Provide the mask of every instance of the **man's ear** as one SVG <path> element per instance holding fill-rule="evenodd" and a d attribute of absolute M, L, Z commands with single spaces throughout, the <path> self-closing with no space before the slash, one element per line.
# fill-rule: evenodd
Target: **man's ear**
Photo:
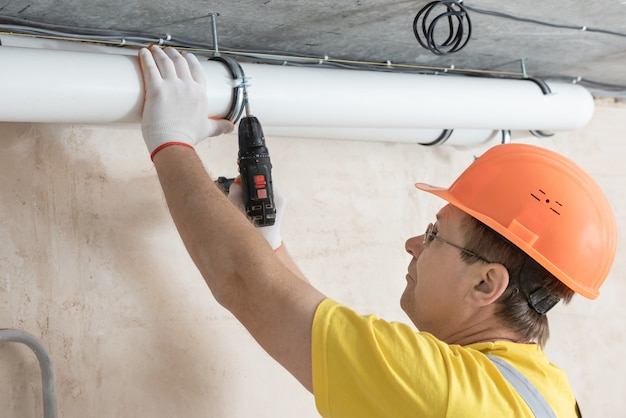
<path fill-rule="evenodd" d="M 507 287 L 509 282 L 509 276 L 507 268 L 499 263 L 489 263 L 480 269 L 480 274 L 468 295 L 472 304 L 476 306 L 485 306 L 494 302 L 503 294 Z"/>

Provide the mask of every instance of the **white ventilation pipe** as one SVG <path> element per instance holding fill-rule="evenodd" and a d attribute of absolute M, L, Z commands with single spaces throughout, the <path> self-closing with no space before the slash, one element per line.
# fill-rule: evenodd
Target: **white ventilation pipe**
<path fill-rule="evenodd" d="M 389 130 L 408 135 L 413 131 L 422 136 L 424 130 L 470 130 L 470 136 L 483 129 L 488 137 L 493 130 L 557 131 L 581 128 L 591 119 L 594 107 L 593 99 L 587 90 L 577 84 L 549 83 L 551 94 L 544 94 L 537 84 L 530 81 L 456 76 L 407 74 L 308 67 L 298 67 L 244 63 L 240 65 L 251 84 L 248 88 L 252 112 L 268 127 L 276 127 L 293 136 L 315 129 L 321 133 L 345 136 L 349 129 L 358 129 L 352 136 L 358 139 L 363 129 L 374 129 L 374 140 Z M 81 123 L 96 124 L 119 123 L 139 123 L 141 116 L 143 88 L 137 57 L 126 50 L 121 55 L 116 48 L 102 47 L 96 52 L 14 47 L 2 45 L 0 51 L 0 121 Z M 225 65 L 215 61 L 202 61 L 207 76 L 211 116 L 222 117 L 230 111 L 233 100 L 234 80 Z M 110 49 L 112 53 L 103 53 L 102 49 Z"/>
<path fill-rule="evenodd" d="M 407 143 L 436 146 L 445 144 L 459 146 L 494 145 L 510 141 L 509 133 L 505 131 L 482 129 L 468 129 L 456 130 L 434 129 L 404 128 L 365 128 L 351 127 L 339 128 L 313 127 L 286 127 L 264 126 L 264 132 L 266 136 L 294 137 L 316 139 L 362 140 L 366 141 Z"/>

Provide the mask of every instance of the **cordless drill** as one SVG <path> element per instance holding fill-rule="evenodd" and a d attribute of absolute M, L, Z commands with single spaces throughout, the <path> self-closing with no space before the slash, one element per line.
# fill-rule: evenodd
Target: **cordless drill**
<path fill-rule="evenodd" d="M 242 190 L 242 196 L 246 214 L 256 227 L 261 227 L 274 225 L 276 217 L 276 209 L 274 200 L 271 170 L 272 166 L 268 150 L 265 144 L 265 137 L 259 120 L 250 113 L 247 89 L 247 83 L 244 77 L 243 90 L 243 103 L 246 115 L 239 120 L 238 137 L 239 148 L 237 161 L 240 175 Z M 219 177 L 216 183 L 224 193 L 228 194 L 230 186 L 235 180 L 224 177 Z"/>
<path fill-rule="evenodd" d="M 242 195 L 246 213 L 255 225 L 260 227 L 273 225 L 276 217 L 276 210 L 274 202 L 271 171 L 272 166 L 268 150 L 265 144 L 265 139 L 261 125 L 257 118 L 249 114 L 249 110 L 246 105 L 246 116 L 241 118 L 239 123 L 238 136 L 239 141 L 238 164 L 242 186 Z"/>

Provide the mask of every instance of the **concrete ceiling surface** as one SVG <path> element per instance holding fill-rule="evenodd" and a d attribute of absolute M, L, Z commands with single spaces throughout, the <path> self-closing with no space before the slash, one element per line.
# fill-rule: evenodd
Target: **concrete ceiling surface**
<path fill-rule="evenodd" d="M 177 38 L 213 45 L 213 36 L 210 13 L 218 13 L 216 26 L 220 50 L 239 50 L 272 51 L 335 59 L 395 63 L 461 69 L 521 72 L 523 58 L 527 73 L 538 78 L 576 80 L 597 94 L 616 97 L 626 97 L 626 0 L 603 0 L 589 1 L 561 0 L 500 1 L 492 0 L 466 1 L 472 28 L 471 38 L 463 50 L 449 55 L 435 55 L 419 45 L 413 33 L 413 21 L 417 13 L 430 2 L 422 1 L 344 0 L 340 1 L 282 0 L 224 0 L 220 1 L 182 0 L 139 1 L 135 0 L 44 0 L 33 2 L 26 0 L 0 0 L 0 15 L 36 22 L 82 28 L 148 32 L 158 35 L 169 34 Z M 523 18 L 588 30 L 554 27 L 481 13 L 476 9 L 493 11 Z M 594 28 L 619 33 L 613 34 L 594 32 Z"/>

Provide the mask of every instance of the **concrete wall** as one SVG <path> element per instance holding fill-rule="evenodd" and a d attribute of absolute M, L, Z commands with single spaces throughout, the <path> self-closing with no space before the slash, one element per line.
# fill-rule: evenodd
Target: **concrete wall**
<path fill-rule="evenodd" d="M 187 255 L 174 228 L 137 126 L 105 127 L 3 123 L 0 128 L 0 328 L 18 328 L 38 336 L 49 349 L 56 366 L 59 412 L 62 417 L 317 417 L 313 397 L 259 348 L 242 327 L 216 303 Z M 416 180 L 447 186 L 483 149 L 426 148 L 415 145 L 268 138 L 276 182 L 290 201 L 282 233 L 294 257 L 314 284 L 327 294 L 365 313 L 374 313 L 392 320 L 406 320 L 398 305 L 409 257 L 404 251 L 405 238 L 421 233 L 443 202 L 412 188 Z M 623 360 L 626 287 L 623 277 L 626 249 L 621 241 L 615 266 L 598 300 L 591 302 L 577 296 L 570 306 L 557 308 L 551 315 L 552 337 L 547 349 L 553 361 L 568 371 L 584 412 L 590 417 L 623 415 L 623 389 L 626 385 L 626 365 Z M 548 139 L 524 138 L 516 141 L 538 143 L 567 155 L 591 172 L 607 193 L 617 215 L 622 240 L 626 232 L 626 144 L 626 105 L 602 101 L 587 128 Z M 39 369 L 32 353 L 22 345 L 0 345 L 0 402 L 3 417 L 42 416 Z M 197 149 L 214 175 L 235 175 L 236 136 L 230 135 L 202 143 Z"/>

